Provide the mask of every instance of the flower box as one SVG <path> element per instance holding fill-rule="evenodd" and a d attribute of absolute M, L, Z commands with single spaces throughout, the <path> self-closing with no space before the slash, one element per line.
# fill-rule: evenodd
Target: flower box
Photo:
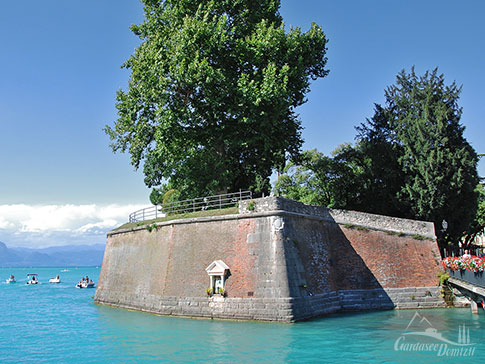
<path fill-rule="evenodd" d="M 481 272 L 485 270 L 485 257 L 467 256 L 461 256 L 459 257 L 448 257 L 443 259 L 442 263 L 444 268 L 454 271 L 467 270 L 474 272 Z"/>
<path fill-rule="evenodd" d="M 485 276 L 483 272 L 483 271 L 478 272 L 474 272 L 470 270 L 454 270 L 447 268 L 447 271 L 451 278 L 452 277 L 467 282 L 471 284 L 485 288 Z"/>

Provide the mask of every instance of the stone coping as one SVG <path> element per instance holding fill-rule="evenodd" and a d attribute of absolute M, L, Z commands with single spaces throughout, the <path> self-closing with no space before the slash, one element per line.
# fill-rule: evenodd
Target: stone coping
<path fill-rule="evenodd" d="M 375 230 L 380 230 L 406 234 L 407 235 L 419 235 L 430 239 L 435 240 L 435 235 L 434 224 L 430 222 L 407 219 L 348 210 L 332 209 L 322 206 L 309 205 L 301 202 L 285 198 L 272 196 L 258 199 L 239 201 L 239 213 L 249 213 L 280 210 L 302 214 L 306 216 L 316 216 L 339 224 L 360 226 Z"/>
<path fill-rule="evenodd" d="M 275 216 L 297 217 L 342 225 L 356 226 L 368 229 L 407 235 L 418 235 L 435 241 L 434 228 L 432 223 L 370 214 L 343 210 L 329 210 L 330 214 L 326 216 L 283 210 L 272 210 L 270 211 L 250 212 L 218 216 L 213 216 L 190 218 L 176 219 L 168 221 L 156 222 L 154 223 L 157 228 L 166 226 L 199 223 L 248 219 Z M 108 236 L 144 230 L 148 224 L 145 224 L 131 228 L 113 230 L 107 233 Z M 413 226 L 402 228 L 394 228 L 395 225 L 399 226 L 403 223 L 415 223 L 423 225 L 424 229 L 412 230 Z M 378 224 L 381 219 L 386 219 L 386 224 Z M 355 216 L 360 216 L 360 219 L 352 218 Z"/>

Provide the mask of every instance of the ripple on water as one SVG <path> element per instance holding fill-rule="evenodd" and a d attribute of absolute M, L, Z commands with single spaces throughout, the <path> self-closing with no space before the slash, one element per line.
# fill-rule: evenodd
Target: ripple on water
<path fill-rule="evenodd" d="M 70 268 L 68 272 L 62 272 L 62 268 L 34 268 L 42 284 L 35 286 L 26 286 L 24 278 L 33 269 L 12 269 L 0 268 L 0 281 L 12 274 L 24 281 L 13 284 L 0 284 L 0 310 L 4 313 L 0 322 L 0 363 L 36 362 L 35 363 L 130 363 L 156 362 L 185 363 L 203 362 L 228 363 L 322 363 L 332 362 L 353 363 L 381 363 L 385 362 L 414 363 L 457 362 L 455 358 L 441 358 L 423 353 L 404 353 L 394 351 L 394 342 L 404 331 L 415 311 L 391 311 L 335 315 L 331 315 L 322 319 L 293 324 L 199 320 L 158 316 L 93 304 L 94 290 L 76 289 L 75 284 L 82 276 L 99 277 L 99 268 Z M 420 311 L 438 331 L 455 341 L 459 325 L 465 325 L 470 328 L 470 335 L 473 341 L 478 343 L 473 361 L 485 360 L 485 315 L 472 316 L 468 310 L 430 310 Z M 56 285 L 47 283 L 49 278 L 59 274 L 63 283 Z"/>

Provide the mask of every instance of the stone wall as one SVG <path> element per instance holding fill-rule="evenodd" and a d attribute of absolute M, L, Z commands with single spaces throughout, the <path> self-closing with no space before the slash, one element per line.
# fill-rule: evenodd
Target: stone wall
<path fill-rule="evenodd" d="M 341 225 L 350 224 L 376 230 L 381 230 L 399 234 L 417 235 L 435 240 L 435 233 L 433 223 L 386 216 L 360 212 L 345 210 L 330 209 L 325 207 L 308 205 L 300 202 L 279 197 L 268 197 L 255 200 L 246 200 L 239 203 L 239 214 L 270 212 L 268 211 L 284 211 L 293 215 L 300 214 L 309 219 L 314 219 L 337 223 Z M 251 210 L 247 208 L 250 203 L 253 207 Z"/>
<path fill-rule="evenodd" d="M 110 232 L 95 298 L 95 302 L 162 314 L 219 318 L 295 321 L 343 310 L 357 310 L 432 307 L 442 305 L 436 285 L 436 274 L 439 269 L 439 255 L 431 222 L 427 223 L 354 212 L 331 210 L 320 207 L 310 206 L 285 199 L 273 197 L 241 202 L 239 214 L 161 222 L 150 232 L 144 226 Z M 230 268 L 231 275 L 226 282 L 227 297 L 218 296 L 208 297 L 206 291 L 210 281 L 205 269 L 212 261 L 222 259 Z"/>

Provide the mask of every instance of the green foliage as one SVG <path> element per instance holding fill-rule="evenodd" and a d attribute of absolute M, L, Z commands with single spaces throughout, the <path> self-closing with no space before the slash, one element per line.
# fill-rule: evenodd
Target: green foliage
<path fill-rule="evenodd" d="M 153 230 L 157 230 L 158 227 L 156 223 L 151 224 L 146 225 L 146 227 L 145 227 L 147 231 L 151 233 Z"/>
<path fill-rule="evenodd" d="M 169 204 L 175 202 L 179 200 L 180 193 L 175 189 L 171 189 L 169 190 L 163 194 L 163 205 Z"/>
<path fill-rule="evenodd" d="M 163 185 L 162 188 L 153 188 L 151 192 L 149 197 L 150 201 L 153 205 L 160 205 L 163 201 L 163 193 L 160 191 L 163 189 Z"/>
<path fill-rule="evenodd" d="M 460 89 L 456 84 L 446 85 L 443 75 L 438 75 L 437 69 L 418 77 L 413 68 L 409 74 L 403 71 L 397 75 L 396 83 L 385 90 L 385 106 L 375 105 L 375 115 L 359 127 L 356 145 L 346 144 L 337 149 L 330 159 L 314 151 L 305 152 L 296 166 L 294 160 L 287 165 L 294 171 L 286 170 L 276 185 L 277 193 L 305 202 L 386 215 L 430 221 L 434 222 L 441 247 L 456 246 L 461 237 L 473 226 L 470 231 L 478 231 L 483 225 L 485 207 L 477 213 L 477 154 L 463 135 L 464 128 L 460 123 L 462 110 L 458 105 Z M 442 220 L 449 222 L 446 232 L 441 231 Z"/>
<path fill-rule="evenodd" d="M 477 154 L 463 136 L 464 128 L 460 123 L 462 110 L 458 105 L 460 89 L 455 83 L 445 86 L 444 75 L 438 75 L 436 69 L 418 78 L 413 69 L 409 75 L 402 71 L 397 78 L 397 85 L 389 87 L 386 92 L 386 113 L 389 127 L 394 133 L 395 138 L 391 142 L 402 147 L 398 160 L 404 175 L 404 182 L 397 197 L 410 207 L 409 216 L 435 222 L 437 227 L 441 227 L 442 220 L 448 221 L 447 239 L 457 241 L 473 219 L 476 209 L 476 196 L 475 189 L 478 182 L 476 167 L 478 160 Z"/>
<path fill-rule="evenodd" d="M 413 239 L 418 240 L 428 240 L 430 239 L 426 237 L 418 234 L 413 234 L 412 237 Z"/>
<path fill-rule="evenodd" d="M 164 212 L 167 212 L 167 210 L 172 209 L 176 207 L 174 203 L 181 200 L 181 195 L 179 191 L 173 188 L 170 183 L 162 185 L 160 188 L 153 188 L 150 194 L 150 201 L 155 205 L 161 205 Z"/>
<path fill-rule="evenodd" d="M 182 199 L 250 188 L 268 193 L 270 176 L 273 169 L 283 167 L 286 157 L 298 155 L 302 144 L 300 123 L 294 109 L 304 103 L 312 79 L 326 76 L 326 38 L 321 28 L 314 23 L 307 33 L 293 27 L 286 32 L 279 11 L 279 0 L 143 0 L 145 7 L 145 21 L 140 25 L 133 25 L 131 29 L 143 42 L 123 66 L 132 72 L 128 88 L 117 93 L 118 119 L 113 126 L 107 126 L 105 130 L 110 137 L 113 151 L 129 152 L 135 169 L 143 165 L 146 186 L 158 186 L 168 181 L 170 187 L 178 190 Z"/>
<path fill-rule="evenodd" d="M 398 184 L 399 190 L 396 195 L 401 216 L 435 222 L 436 232 L 440 232 L 442 220 L 448 221 L 448 230 L 439 236 L 442 247 L 448 242 L 457 243 L 470 224 L 475 214 L 477 201 L 475 189 L 478 182 L 476 166 L 478 161 L 477 154 L 463 136 L 464 128 L 460 123 L 462 109 L 457 105 L 461 88 L 454 82 L 450 85 L 445 85 L 444 76 L 437 73 L 437 69 L 418 77 L 413 70 L 408 74 L 403 70 L 397 77 L 396 85 L 391 86 L 385 91 L 386 105 L 380 112 L 385 122 L 376 129 L 376 125 L 362 126 L 360 137 L 367 142 L 372 142 L 372 132 L 379 132 L 386 135 L 387 142 L 399 167 L 395 174 L 402 182 Z M 396 187 L 391 192 L 395 193 Z"/>
<path fill-rule="evenodd" d="M 332 162 L 331 159 L 318 152 L 315 150 L 304 151 L 298 159 L 298 164 L 294 161 L 290 161 L 286 166 L 276 182 L 274 189 L 276 195 L 281 195 L 288 198 L 309 204 L 320 205 L 331 205 L 333 196 L 330 192 L 330 182 L 325 172 L 329 169 L 329 164 Z"/>
<path fill-rule="evenodd" d="M 482 184 L 478 184 L 476 190 L 478 197 L 478 205 L 474 219 L 468 228 L 462 242 L 463 243 L 462 248 L 465 249 L 469 249 L 471 244 L 478 234 L 484 231 L 485 227 L 485 186 Z"/>
<path fill-rule="evenodd" d="M 447 306 L 448 307 L 452 307 L 454 304 L 454 297 L 453 290 L 450 286 L 448 281 L 450 277 L 448 273 L 445 271 L 440 271 L 437 276 L 439 280 L 439 285 L 441 288 L 441 292 L 440 294 L 443 298 Z"/>
<path fill-rule="evenodd" d="M 406 234 L 402 232 L 389 231 L 385 231 L 386 234 L 388 235 L 392 235 L 400 237 L 406 236 Z"/>
<path fill-rule="evenodd" d="M 450 277 L 448 273 L 446 271 L 442 271 L 438 273 L 439 283 L 440 286 L 447 285 L 448 285 L 448 281 Z"/>
<path fill-rule="evenodd" d="M 348 229 L 356 230 L 365 232 L 369 232 L 371 230 L 370 228 L 358 225 L 350 224 L 344 224 L 344 227 Z"/>
<path fill-rule="evenodd" d="M 321 205 L 333 208 L 342 208 L 363 210 L 360 206 L 364 205 L 362 195 L 362 186 L 364 185 L 363 172 L 368 159 L 364 154 L 349 144 L 345 144 L 338 147 L 333 153 L 333 158 L 325 156 L 315 150 L 304 151 L 298 159 L 289 162 L 275 184 L 275 194 L 301 201 L 308 204 Z"/>
<path fill-rule="evenodd" d="M 251 201 L 248 202 L 247 207 L 248 211 L 254 211 L 255 209 L 255 202 L 251 200 Z"/>
<path fill-rule="evenodd" d="M 115 231 L 125 229 L 134 229 L 138 227 L 153 224 L 156 226 L 155 223 L 160 222 L 164 222 L 173 220 L 177 219 L 192 218 L 203 217 L 218 216 L 229 215 L 238 213 L 238 207 L 231 207 L 227 208 L 192 212 L 174 214 L 168 215 L 164 217 L 148 220 L 141 222 L 126 223 L 113 230 Z"/>

